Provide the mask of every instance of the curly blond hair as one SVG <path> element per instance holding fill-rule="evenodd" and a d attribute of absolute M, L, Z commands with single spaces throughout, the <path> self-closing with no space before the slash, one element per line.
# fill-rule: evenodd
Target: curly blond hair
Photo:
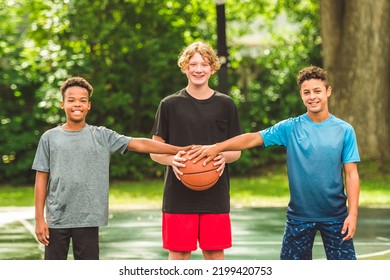
<path fill-rule="evenodd" d="M 220 67 L 221 65 L 218 57 L 214 51 L 211 47 L 211 46 L 206 43 L 202 42 L 195 42 L 188 46 L 180 53 L 178 61 L 178 65 L 183 73 L 187 70 L 189 66 L 189 62 L 191 58 L 195 53 L 199 53 L 205 61 L 209 62 L 209 63 L 213 72 L 217 71 Z"/>

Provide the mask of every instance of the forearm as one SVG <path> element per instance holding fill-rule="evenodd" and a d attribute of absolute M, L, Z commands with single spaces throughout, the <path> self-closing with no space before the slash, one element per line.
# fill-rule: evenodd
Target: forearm
<path fill-rule="evenodd" d="M 353 172 L 346 172 L 346 191 L 348 202 L 348 210 L 350 215 L 354 215 L 357 216 L 358 214 L 358 208 L 360 192 L 360 181 L 359 176 L 357 170 L 357 168 L 353 168 Z"/>
<path fill-rule="evenodd" d="M 152 160 L 160 164 L 165 165 L 172 165 L 172 163 L 174 155 L 168 154 L 162 154 L 150 153 L 150 156 Z M 161 143 L 165 143 L 165 140 L 159 136 L 155 135 L 153 135 L 153 141 L 155 141 Z"/>
<path fill-rule="evenodd" d="M 353 179 L 353 182 L 350 182 L 346 184 L 346 188 L 348 203 L 348 210 L 350 215 L 354 215 L 357 216 L 358 214 L 358 209 L 359 197 L 360 191 L 359 180 Z"/>
<path fill-rule="evenodd" d="M 35 211 L 35 219 L 38 220 L 44 220 L 44 210 L 46 195 L 46 190 L 48 178 L 48 173 L 41 172 L 37 171 L 36 176 L 34 191 Z"/>
<path fill-rule="evenodd" d="M 239 151 L 251 148 L 256 146 L 260 146 L 263 145 L 263 140 L 259 132 L 254 132 L 252 133 L 245 133 L 216 144 L 216 146 L 219 152 L 226 151 Z"/>
<path fill-rule="evenodd" d="M 160 164 L 165 165 L 172 165 L 172 163 L 174 155 L 166 154 L 157 154 L 151 153 L 150 156 L 152 160 Z"/>
<path fill-rule="evenodd" d="M 157 141 L 146 138 L 132 138 L 128 145 L 128 149 L 131 150 L 138 152 L 144 153 L 163 154 L 175 154 L 183 148 L 171 145 Z"/>
<path fill-rule="evenodd" d="M 231 163 L 239 159 L 241 155 L 241 151 L 225 151 L 227 152 L 222 152 L 223 156 L 224 155 L 226 163 Z"/>

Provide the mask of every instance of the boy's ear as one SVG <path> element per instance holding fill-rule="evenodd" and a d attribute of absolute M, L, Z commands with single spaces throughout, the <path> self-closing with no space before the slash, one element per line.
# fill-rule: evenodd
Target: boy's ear
<path fill-rule="evenodd" d="M 63 109 L 64 109 L 64 102 L 62 100 L 60 103 L 60 108 Z"/>
<path fill-rule="evenodd" d="M 332 93 L 332 87 L 330 86 L 328 86 L 327 91 L 327 96 L 330 97 Z"/>

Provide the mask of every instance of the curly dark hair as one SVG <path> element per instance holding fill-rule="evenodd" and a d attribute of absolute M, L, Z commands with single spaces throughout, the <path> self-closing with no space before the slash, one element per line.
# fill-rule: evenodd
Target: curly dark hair
<path fill-rule="evenodd" d="M 61 89 L 62 96 L 64 99 L 64 94 L 66 90 L 70 87 L 77 86 L 86 89 L 89 95 L 89 97 L 91 97 L 93 92 L 93 88 L 84 78 L 80 77 L 72 77 L 68 79 L 62 84 Z"/>
<path fill-rule="evenodd" d="M 299 71 L 299 73 L 297 77 L 297 83 L 299 87 L 301 86 L 304 81 L 312 79 L 318 79 L 324 81 L 326 87 L 330 86 L 329 85 L 328 79 L 327 76 L 327 72 L 321 68 L 316 66 L 308 66 L 310 67 L 306 67 Z"/>

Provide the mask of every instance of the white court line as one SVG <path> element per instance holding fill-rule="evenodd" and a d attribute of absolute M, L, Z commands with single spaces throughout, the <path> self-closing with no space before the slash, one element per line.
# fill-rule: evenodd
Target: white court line
<path fill-rule="evenodd" d="M 373 253 L 367 254 L 365 254 L 357 256 L 357 258 L 366 258 L 371 257 L 382 256 L 390 253 L 390 249 L 386 250 Z"/>
<path fill-rule="evenodd" d="M 0 207 L 0 225 L 10 223 L 17 221 L 21 219 L 30 219 L 34 218 L 34 207 Z"/>
<path fill-rule="evenodd" d="M 35 239 L 37 241 L 38 241 L 37 237 L 36 237 L 34 225 L 29 222 L 28 221 L 23 219 L 19 219 L 18 221 L 28 230 Z"/>
<path fill-rule="evenodd" d="M 0 226 L 9 223 L 16 222 L 20 222 L 28 231 L 38 243 L 38 247 L 41 251 L 45 251 L 43 245 L 39 243 L 36 236 L 35 231 L 34 225 L 32 223 L 28 222 L 28 219 L 33 219 L 35 214 L 34 209 L 34 207 L 3 207 L 5 208 L 0 208 Z"/>
<path fill-rule="evenodd" d="M 382 237 L 383 236 L 379 236 L 375 238 L 378 240 L 385 241 L 390 241 L 390 238 Z"/>
<path fill-rule="evenodd" d="M 15 222 L 19 222 L 30 232 L 33 237 L 37 240 L 35 233 L 34 225 L 28 222 L 27 219 L 31 219 L 34 218 L 34 208 L 32 207 L 5 207 L 7 208 L 2 208 L 0 212 L 0 225 L 3 225 L 9 223 Z"/>

